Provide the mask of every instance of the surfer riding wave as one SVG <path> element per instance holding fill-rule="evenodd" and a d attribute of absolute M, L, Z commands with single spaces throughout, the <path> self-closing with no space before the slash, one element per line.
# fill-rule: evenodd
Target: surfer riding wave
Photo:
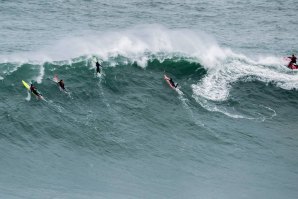
<path fill-rule="evenodd" d="M 296 63 L 297 59 L 295 55 L 293 53 L 291 57 L 287 57 L 292 61 L 289 62 L 288 67 L 292 69 L 298 69 L 298 67 Z"/>
<path fill-rule="evenodd" d="M 169 76 L 164 75 L 164 78 L 169 84 L 172 88 L 177 88 L 178 84 L 178 83 L 175 84 L 172 78 L 168 77 Z"/>

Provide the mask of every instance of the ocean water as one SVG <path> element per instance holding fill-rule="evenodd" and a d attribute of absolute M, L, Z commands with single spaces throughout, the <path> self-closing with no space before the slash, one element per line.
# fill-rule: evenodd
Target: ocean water
<path fill-rule="evenodd" d="M 154 1 L 134 0 L 114 1 L 77 0 L 69 1 L 56 0 L 52 1 L 9 1 L 1 0 L 0 6 L 0 198 L 10 199 L 71 198 L 165 198 L 244 199 L 259 198 L 278 199 L 282 198 L 291 199 L 298 197 L 298 125 L 297 121 L 298 103 L 298 72 L 288 69 L 284 57 L 298 53 L 296 0 L 281 1 L 255 0 L 248 1 L 232 0 L 212 1 L 176 0 Z M 39 100 L 26 91 L 20 80 L 33 83 L 44 96 L 44 100 Z M 64 80 L 68 93 L 61 92 L 52 78 L 56 74 Z M 179 84 L 178 89 L 171 89 L 163 78 L 165 73 Z M 102 76 L 95 76 L 95 60 L 102 64 Z"/>

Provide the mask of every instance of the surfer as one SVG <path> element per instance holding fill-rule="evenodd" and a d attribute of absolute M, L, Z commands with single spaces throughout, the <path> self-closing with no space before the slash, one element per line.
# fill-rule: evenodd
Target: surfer
<path fill-rule="evenodd" d="M 291 59 L 290 63 L 289 64 L 289 65 L 294 64 L 296 64 L 296 61 L 297 59 L 293 53 L 292 56 L 287 58 Z"/>
<path fill-rule="evenodd" d="M 178 84 L 179 83 L 175 84 L 172 79 L 173 78 L 169 78 L 169 81 L 172 86 L 176 88 L 177 88 Z"/>
<path fill-rule="evenodd" d="M 37 90 L 33 84 L 31 84 L 30 87 L 30 91 L 36 95 L 37 97 L 41 97 L 41 95 Z"/>
<path fill-rule="evenodd" d="M 297 67 L 296 62 L 297 59 L 293 53 L 291 57 L 287 57 L 292 61 L 289 62 L 288 67 L 294 69 L 292 68 L 296 68 Z"/>
<path fill-rule="evenodd" d="M 64 80 L 63 82 L 62 78 L 58 83 L 58 84 L 61 88 L 61 89 L 65 90 Z"/>
<path fill-rule="evenodd" d="M 101 66 L 97 60 L 96 63 L 96 72 L 99 73 L 100 73 L 100 68 Z"/>

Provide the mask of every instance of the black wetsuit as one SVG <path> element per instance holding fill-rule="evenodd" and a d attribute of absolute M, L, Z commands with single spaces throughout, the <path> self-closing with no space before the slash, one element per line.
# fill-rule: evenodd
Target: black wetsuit
<path fill-rule="evenodd" d="M 58 83 L 60 87 L 64 90 L 65 90 L 65 87 L 63 82 L 62 81 L 61 79 Z"/>
<path fill-rule="evenodd" d="M 100 73 L 100 66 L 101 66 L 98 62 L 97 60 L 96 65 L 96 72 L 99 73 Z"/>
<path fill-rule="evenodd" d="M 291 60 L 293 64 L 294 62 L 296 65 L 296 62 L 297 58 L 295 56 L 291 58 L 293 59 Z"/>
<path fill-rule="evenodd" d="M 171 77 L 169 80 L 169 81 L 172 86 L 176 88 L 178 84 L 175 85 L 175 84 L 172 79 Z"/>
<path fill-rule="evenodd" d="M 291 60 L 288 65 L 289 68 L 292 69 L 298 69 L 298 65 L 297 67 L 296 62 L 297 59 L 293 54 L 292 57 L 287 57 L 291 59 Z"/>
<path fill-rule="evenodd" d="M 31 86 L 30 89 L 30 91 L 36 95 L 36 96 L 40 96 L 40 94 L 39 94 L 34 86 Z"/>
<path fill-rule="evenodd" d="M 290 64 L 293 64 L 291 63 L 296 64 L 296 62 L 297 58 L 295 56 L 289 57 L 287 57 L 291 59 Z"/>

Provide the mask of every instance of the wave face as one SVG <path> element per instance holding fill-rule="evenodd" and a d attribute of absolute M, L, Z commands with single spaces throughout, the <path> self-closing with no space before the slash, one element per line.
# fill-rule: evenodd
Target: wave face
<path fill-rule="evenodd" d="M 87 31 L 80 35 L 73 35 L 53 41 L 42 48 L 27 49 L 25 43 L 20 49 L 0 50 L 0 150 L 0 198 L 56 198 L 240 198 L 295 198 L 297 194 L 297 144 L 298 76 L 296 71 L 292 71 L 285 67 L 286 63 L 279 55 L 255 55 L 235 48 L 220 44 L 210 35 L 192 28 L 167 28 L 161 25 L 137 25 L 132 28 L 118 28 L 91 32 Z M 27 92 L 20 80 L 34 83 L 46 100 L 38 100 Z M 56 74 L 65 81 L 67 93 L 61 92 L 52 78 Z M 178 83 L 178 90 L 171 89 L 163 78 L 165 73 Z M 102 63 L 102 76 L 95 75 L 95 60 Z M 189 10 L 194 6 L 199 9 L 197 3 L 190 1 L 190 7 L 181 8 L 180 3 L 174 4 L 174 8 Z M 87 8 L 80 4 L 80 10 L 94 10 L 95 1 Z M 121 3 L 115 8 L 119 14 L 126 6 Z M 265 38 L 267 43 L 277 33 L 272 33 Z M 152 1 L 145 6 L 161 8 Z M 216 2 L 213 10 L 223 6 Z M 37 40 L 42 36 L 42 31 L 35 35 Z M 267 2 L 270 9 L 276 4 Z M 257 9 L 264 9 L 262 2 Z M 66 33 L 58 29 L 57 34 Z M 240 10 L 244 4 L 237 4 Z M 209 12 L 211 19 L 215 12 Z M 80 24 L 74 18 L 72 23 Z M 64 8 L 72 7 L 74 2 Z"/>
<path fill-rule="evenodd" d="M 14 187 L 20 187 L 16 197 L 34 193 L 33 197 L 37 198 L 46 193 L 53 196 L 58 195 L 68 198 L 77 197 L 96 197 L 100 195 L 111 197 L 126 197 L 131 187 L 139 186 L 141 192 L 134 192 L 136 198 L 144 194 L 153 197 L 146 187 L 157 188 L 159 196 L 167 196 L 172 188 L 180 185 L 180 178 L 186 178 L 192 184 L 200 184 L 205 189 L 210 174 L 202 174 L 194 167 L 199 167 L 206 172 L 223 171 L 214 175 L 223 177 L 232 181 L 229 186 L 234 186 L 234 182 L 240 183 L 239 187 L 242 191 L 246 182 L 234 178 L 240 173 L 251 181 L 258 180 L 262 186 L 268 183 L 267 179 L 275 178 L 271 172 L 266 173 L 266 178 L 262 179 L 249 170 L 244 172 L 234 166 L 240 164 L 249 167 L 262 167 L 263 161 L 278 162 L 280 158 L 265 152 L 247 157 L 242 157 L 251 151 L 260 150 L 267 150 L 268 145 L 273 145 L 269 141 L 280 139 L 279 132 L 290 134 L 294 132 L 290 129 L 283 129 L 284 125 L 296 128 L 298 123 L 288 118 L 295 118 L 297 107 L 297 75 L 286 69 L 273 58 L 269 58 L 273 63 L 262 63 L 213 45 L 210 49 L 216 49 L 216 55 L 212 56 L 213 50 L 209 50 L 207 59 L 202 55 L 197 56 L 183 52 L 138 52 L 136 56 L 126 53 L 121 54 L 109 53 L 105 56 L 86 55 L 64 61 L 46 61 L 12 62 L 0 63 L 2 81 L 0 85 L 1 95 L 1 156 L 4 163 L 1 167 L 5 181 L 1 184 L 3 196 L 9 196 Z M 21 83 L 22 79 L 28 82 L 33 82 L 45 97 L 45 101 L 36 100 L 33 96 L 29 99 L 27 92 Z M 51 78 L 57 73 L 65 82 L 68 93 L 61 92 Z M 180 84 L 177 92 L 169 87 L 163 79 L 164 72 Z M 294 178 L 284 179 L 292 174 L 293 167 L 285 174 L 278 173 L 276 177 L 281 178 L 280 183 L 295 180 Z M 95 62 L 98 58 L 103 65 L 102 77 L 95 76 Z M 250 158 L 264 157 L 257 165 L 250 162 Z M 266 166 L 273 171 L 282 168 L 281 164 Z M 216 64 L 205 64 L 209 58 Z M 165 179 L 159 183 L 153 183 L 157 179 Z M 207 180 L 203 183 L 198 181 L 202 177 Z M 218 51 L 223 53 L 221 57 L 217 57 Z M 216 180 L 211 180 L 210 184 L 216 184 Z M 181 174 L 173 178 L 177 171 Z M 41 187 L 37 184 L 49 184 Z M 232 171 L 225 167 L 233 167 Z M 227 171 L 230 177 L 225 176 Z M 116 185 L 119 189 L 113 190 Z M 190 193 L 196 195 L 197 191 Z M 22 160 L 21 166 L 18 159 Z"/>

